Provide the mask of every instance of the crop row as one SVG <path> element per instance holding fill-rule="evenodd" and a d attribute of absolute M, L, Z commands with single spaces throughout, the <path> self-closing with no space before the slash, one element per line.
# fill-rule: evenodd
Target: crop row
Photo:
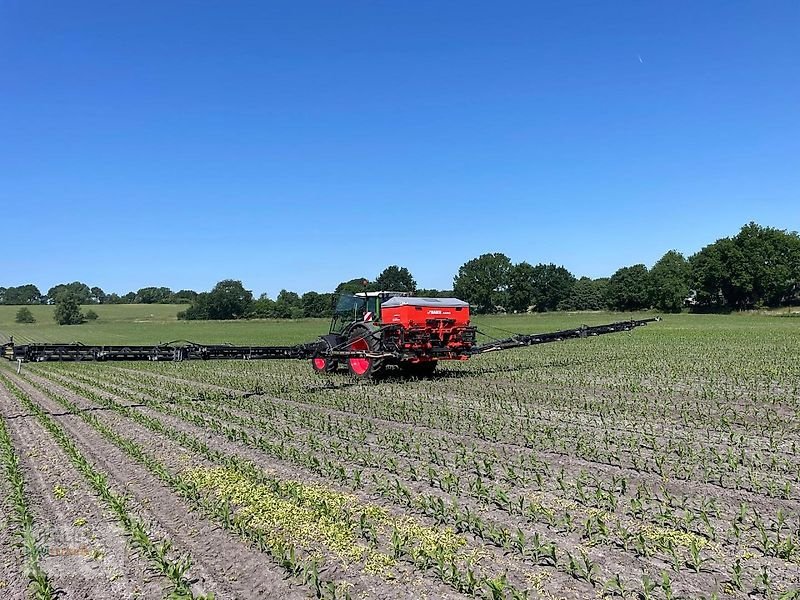
<path fill-rule="evenodd" d="M 133 443 L 100 423 L 97 418 L 57 395 L 52 396 L 148 468 L 163 481 L 225 525 L 248 537 L 255 535 L 260 541 L 259 548 L 270 551 L 277 545 L 282 550 L 281 563 L 285 562 L 285 556 L 300 557 L 302 541 L 310 548 L 313 542 L 323 542 L 342 558 L 363 560 L 366 571 L 390 576 L 395 560 L 408 560 L 417 567 L 431 572 L 458 591 L 475 594 L 483 591 L 491 597 L 512 598 L 525 597 L 525 591 L 517 589 L 502 576 L 481 575 L 473 554 L 453 551 L 465 543 L 462 538 L 445 530 L 439 532 L 407 518 L 390 518 L 378 507 L 363 505 L 350 506 L 347 519 L 332 511 L 331 506 L 341 505 L 348 499 L 330 491 L 294 483 L 278 482 L 247 461 L 211 449 L 198 439 L 165 425 L 158 420 L 108 399 L 84 391 L 82 395 L 136 421 L 152 431 L 167 436 L 223 466 L 216 470 L 196 469 L 177 475 L 171 475 L 166 467 Z M 321 557 L 312 553 L 297 561 L 304 566 L 290 568 L 292 574 L 302 574 L 305 578 L 322 570 Z M 320 595 L 334 597 L 346 594 L 347 585 L 327 583 L 315 586 Z M 370 548 L 354 543 L 354 531 L 375 544 Z M 391 555 L 375 550 L 381 542 L 392 547 Z M 202 489 L 214 491 L 213 498 L 203 497 Z M 49 388 L 30 382 L 47 394 L 52 394 Z M 273 537 L 276 530 L 284 532 L 278 540 Z M 314 508 L 309 511 L 311 498 L 316 498 Z M 265 515 L 271 515 L 265 524 Z"/>
<path fill-rule="evenodd" d="M 563 472 L 555 474 L 555 482 L 570 501 L 570 506 L 542 505 L 542 498 L 513 492 L 529 482 L 524 474 L 513 471 L 505 473 L 504 480 L 513 485 L 485 485 L 482 480 L 494 480 L 492 467 L 485 457 L 482 464 L 475 464 L 477 477 L 465 478 L 450 471 L 434 449 L 427 447 L 425 453 L 433 465 L 422 470 L 407 462 L 402 469 L 393 454 L 405 454 L 402 450 L 389 444 L 390 453 L 371 454 L 364 445 L 364 437 L 356 440 L 353 446 L 343 446 L 335 438 L 317 442 L 309 435 L 304 441 L 310 446 L 320 448 L 323 444 L 336 455 L 365 466 L 381 466 L 396 476 L 409 477 L 413 482 L 422 479 L 450 494 L 465 494 L 504 510 L 540 520 L 551 526 L 560 525 L 570 531 L 577 527 L 583 530 L 588 543 L 594 544 L 608 538 L 610 528 L 620 533 L 620 541 L 627 549 L 639 528 L 625 528 L 607 513 L 617 508 L 617 499 L 625 494 L 627 484 L 624 476 L 614 480 L 608 489 L 593 475 L 581 470 L 576 480 L 570 484 L 564 481 Z M 647 515 L 660 529 L 677 527 L 685 532 L 716 541 L 718 528 L 732 520 L 733 541 L 737 544 L 743 532 L 753 531 L 751 544 L 762 553 L 792 560 L 797 550 L 796 534 L 797 524 L 779 509 L 773 520 L 767 524 L 755 510 L 749 522 L 750 511 L 738 506 L 738 511 L 721 520 L 715 498 L 702 499 L 693 505 L 687 497 L 674 496 L 663 484 L 659 496 L 654 496 L 646 485 L 638 484 L 627 513 L 641 521 Z M 201 404 L 203 412 L 237 424 L 257 428 L 276 438 L 289 439 L 298 436 L 291 430 L 277 430 L 274 422 L 234 415 L 209 399 Z M 594 510 L 584 516 L 584 523 L 574 523 L 574 509 L 579 506 Z M 194 401 L 182 401 L 173 395 L 169 404 L 178 403 L 193 411 L 199 404 Z M 636 540 L 643 553 L 652 552 L 653 548 L 646 548 L 647 535 Z M 154 389 L 136 386 L 139 392 L 157 393 Z M 227 396 L 222 399 L 234 404 L 242 399 Z M 105 389 L 121 390 L 120 386 L 110 386 L 95 382 Z M 675 551 L 670 549 L 671 559 L 675 561 Z M 697 543 L 705 546 L 704 538 Z M 378 441 L 386 441 L 379 434 Z M 567 485 L 574 485 L 574 489 L 567 489 Z M 417 451 L 417 458 L 424 454 Z M 342 430 L 337 429 L 337 438 Z M 464 478 L 467 485 L 461 485 Z"/>
<path fill-rule="evenodd" d="M 194 594 L 186 574 L 191 567 L 191 559 L 187 554 L 177 558 L 170 558 L 173 545 L 167 537 L 157 541 L 149 536 L 147 526 L 131 512 L 128 498 L 113 491 L 106 475 L 89 462 L 82 454 L 73 440 L 54 420 L 21 389 L 1 373 L 0 381 L 35 417 L 65 452 L 73 464 L 103 501 L 123 528 L 132 546 L 149 561 L 156 571 L 166 577 L 172 586 L 172 596 L 176 598 L 196 598 L 200 600 L 208 597 L 203 594 Z M 80 415 L 92 420 L 94 415 Z"/>
<path fill-rule="evenodd" d="M 9 501 L 11 505 L 9 516 L 11 523 L 15 526 L 14 532 L 25 558 L 24 574 L 28 581 L 28 588 L 31 596 L 37 600 L 47 600 L 54 597 L 54 589 L 40 562 L 44 552 L 37 535 L 34 520 L 25 491 L 25 480 L 21 470 L 19 460 L 5 424 L 5 419 L 0 416 L 0 458 L 4 467 L 5 477 L 10 487 Z"/>
<path fill-rule="evenodd" d="M 152 406 L 169 414 L 176 415 L 196 424 L 222 433 L 231 439 L 261 449 L 268 448 L 274 451 L 276 447 L 265 439 L 250 440 L 239 428 L 227 427 L 214 420 L 198 415 L 192 411 L 176 408 L 171 401 L 169 403 L 153 404 Z M 427 501 L 419 501 L 420 496 L 415 496 L 416 502 L 407 503 L 422 509 L 436 518 L 452 522 L 464 522 L 466 530 L 470 530 L 470 516 L 459 515 L 459 508 L 457 504 L 441 508 L 441 500 L 433 496 Z M 583 556 L 579 552 L 564 551 L 563 560 L 558 562 L 559 568 L 573 575 L 577 579 L 584 578 L 594 583 L 597 576 L 597 567 L 592 568 L 592 562 L 582 564 L 580 560 Z M 701 556 L 703 541 L 689 536 L 685 542 L 686 554 L 675 561 L 681 569 L 685 565 L 694 570 L 701 570 L 707 568 L 707 560 Z M 383 495 L 394 495 L 398 501 L 407 496 L 412 497 L 411 492 L 397 478 L 392 485 L 389 479 L 379 479 L 377 485 L 383 488 Z M 672 544 L 673 551 L 681 545 L 674 542 L 683 540 L 663 529 L 650 528 L 644 530 L 644 535 L 648 535 L 651 539 L 660 540 L 668 550 Z M 316 465 L 322 474 L 341 479 L 351 472 L 328 461 L 319 461 Z M 548 542 L 539 541 L 529 553 L 534 557 L 545 556 L 549 550 Z M 512 547 L 515 542 L 509 532 L 497 534 L 496 541 L 499 546 Z M 595 515 L 594 524 L 590 524 L 601 536 L 603 529 L 602 516 Z M 275 453 L 282 458 L 289 456 L 296 458 L 301 456 L 295 452 L 290 452 L 284 447 L 282 452 Z M 491 540 L 496 530 L 490 526 L 484 539 Z M 630 547 L 635 548 L 636 539 L 630 541 Z M 309 461 L 304 465 L 313 467 L 316 463 Z M 77 390 L 87 395 L 85 388 Z M 437 512 L 449 514 L 437 517 Z M 544 550 L 536 548 L 544 545 Z M 527 539 L 523 533 L 522 540 Z M 524 541 L 520 546 L 525 547 Z"/>

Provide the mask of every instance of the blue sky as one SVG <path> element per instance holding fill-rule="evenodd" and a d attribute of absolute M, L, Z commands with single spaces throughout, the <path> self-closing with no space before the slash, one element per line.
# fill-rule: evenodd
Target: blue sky
<path fill-rule="evenodd" d="M 330 290 L 342 279 L 375 275 L 388 264 L 408 266 L 422 287 L 449 287 L 460 264 L 485 252 L 504 252 L 514 261 L 557 262 L 578 275 L 603 276 L 634 262 L 651 264 L 672 247 L 688 254 L 752 221 L 785 229 L 800 230 L 800 2 L 251 2 L 46 2 L 7 0 L 0 5 L 0 196 L 4 249 L 0 263 L 0 286 L 34 282 L 42 288 L 75 279 L 121 293 L 150 284 L 204 290 L 225 277 L 240 279 L 255 292 Z"/>

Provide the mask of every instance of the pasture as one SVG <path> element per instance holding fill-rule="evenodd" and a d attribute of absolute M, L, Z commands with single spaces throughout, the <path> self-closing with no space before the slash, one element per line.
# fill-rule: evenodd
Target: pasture
<path fill-rule="evenodd" d="M 656 598 L 800 598 L 800 319 L 771 316 L 676 316 L 631 332 L 480 356 L 463 363 L 442 364 L 433 378 L 420 380 L 391 376 L 375 384 L 340 374 L 317 376 L 306 362 L 66 363 L 0 365 L 1 460 L 0 593 L 13 598 L 62 590 L 64 598 L 201 598 Z M 325 320 L 178 323 L 175 306 L 98 306 L 96 323 L 60 328 L 48 316 L 49 307 L 33 307 L 36 325 L 13 324 L 14 307 L 0 307 L 0 332 L 20 340 L 147 343 L 172 340 L 275 344 L 309 341 L 327 329 Z M 475 322 L 490 335 L 506 337 L 502 330 L 537 332 L 631 317 L 594 313 L 476 318 Z"/>

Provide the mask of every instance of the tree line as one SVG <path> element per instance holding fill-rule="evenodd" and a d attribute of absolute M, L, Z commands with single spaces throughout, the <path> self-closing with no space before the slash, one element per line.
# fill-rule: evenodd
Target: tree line
<path fill-rule="evenodd" d="M 577 278 L 564 267 L 551 264 L 512 263 L 503 253 L 485 254 L 462 265 L 454 280 L 454 294 L 474 306 L 477 312 L 576 310 L 600 310 L 634 311 L 654 308 L 664 312 L 677 312 L 686 307 L 695 311 L 725 311 L 800 304 L 800 236 L 796 233 L 758 225 L 751 222 L 741 228 L 737 235 L 720 239 L 687 258 L 675 250 L 667 251 L 650 270 L 643 263 L 622 267 L 608 278 L 591 279 L 586 277 Z"/>
<path fill-rule="evenodd" d="M 0 304 L 56 304 L 60 298 L 70 297 L 70 304 L 174 303 L 189 305 L 178 316 L 183 319 L 295 318 L 331 316 L 336 295 L 381 289 L 412 292 L 419 296 L 455 296 L 469 302 L 476 313 L 570 310 L 602 310 L 633 311 L 653 308 L 666 312 L 677 312 L 686 307 L 696 311 L 723 311 L 800 304 L 800 237 L 797 233 L 758 225 L 751 222 L 741 228 L 737 235 L 719 239 L 687 258 L 675 250 L 668 251 L 649 269 L 643 263 L 621 267 L 608 278 L 577 277 L 562 265 L 514 263 L 503 253 L 484 254 L 463 264 L 454 278 L 452 290 L 419 289 L 408 268 L 392 265 L 387 267 L 374 280 L 359 277 L 344 281 L 331 293 L 311 291 L 301 294 L 283 289 L 274 300 L 263 294 L 257 298 L 237 280 L 228 279 L 219 282 L 208 293 L 185 290 L 174 292 L 166 287 L 148 287 L 120 296 L 80 282 L 60 284 L 42 294 L 34 284 L 0 289 Z"/>
<path fill-rule="evenodd" d="M 282 289 L 275 301 L 263 296 L 256 300 L 238 281 L 222 281 L 210 292 L 199 295 L 195 304 L 182 314 L 182 318 L 292 318 L 329 316 L 336 294 L 380 289 L 413 292 L 419 296 L 455 296 L 470 303 L 476 313 L 614 310 L 635 311 L 654 308 L 663 312 L 678 312 L 686 308 L 696 311 L 721 311 L 800 304 L 800 237 L 797 233 L 748 223 L 734 236 L 720 239 L 687 258 L 676 250 L 668 250 L 650 269 L 642 263 L 622 267 L 606 278 L 577 277 L 562 265 L 514 263 L 503 253 L 488 253 L 466 262 L 455 275 L 452 290 L 417 289 L 415 280 L 407 268 L 394 265 L 386 268 L 374 281 L 357 278 L 340 283 L 333 294 L 310 292 L 302 295 Z M 231 295 L 236 297 L 236 311 L 229 310 Z"/>
<path fill-rule="evenodd" d="M 51 287 L 44 295 L 36 285 L 30 284 L 14 287 L 0 287 L 0 305 L 29 305 L 56 304 L 59 297 L 65 294 L 69 294 L 80 304 L 86 305 L 91 304 L 191 304 L 196 298 L 198 293 L 192 290 L 181 290 L 174 293 L 169 287 L 147 287 L 121 295 L 114 293 L 106 293 L 99 287 L 91 287 L 85 283 L 77 281 L 70 283 L 64 283 Z"/>

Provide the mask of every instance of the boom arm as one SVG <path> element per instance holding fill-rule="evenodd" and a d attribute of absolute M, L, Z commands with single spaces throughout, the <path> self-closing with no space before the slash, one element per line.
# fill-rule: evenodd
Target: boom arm
<path fill-rule="evenodd" d="M 200 359 L 305 359 L 321 357 L 344 359 L 355 357 L 392 358 L 394 354 L 381 352 L 377 356 L 365 350 L 331 348 L 323 339 L 312 342 L 290 346 L 254 346 L 208 345 L 184 341 L 178 341 L 152 346 L 90 346 L 79 343 L 67 344 L 55 344 L 51 343 L 16 345 L 12 341 L 0 346 L 0 358 L 37 362 L 42 361 L 114 361 L 147 360 L 156 361 L 171 360 L 176 361 Z M 631 320 L 596 326 L 584 326 L 574 329 L 538 334 L 518 334 L 512 337 L 474 346 L 466 354 L 474 355 L 577 338 L 582 338 L 631 330 L 651 322 L 660 321 L 659 317 L 638 320 Z"/>
<path fill-rule="evenodd" d="M 476 346 L 471 349 L 470 354 L 479 354 L 547 343 L 561 341 L 568 339 L 589 337 L 632 330 L 636 327 L 643 326 L 650 322 L 660 321 L 660 317 L 646 319 L 623 321 L 610 324 L 594 326 L 582 326 L 578 328 L 539 334 L 519 334 L 509 338 L 494 341 Z"/>

